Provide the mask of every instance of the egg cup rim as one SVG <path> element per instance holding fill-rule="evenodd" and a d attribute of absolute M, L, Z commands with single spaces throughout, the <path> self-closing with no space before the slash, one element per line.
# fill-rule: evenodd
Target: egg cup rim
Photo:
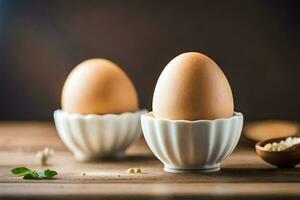
<path fill-rule="evenodd" d="M 154 111 L 150 111 L 150 112 L 145 113 L 140 116 L 143 118 L 147 118 L 156 121 L 172 123 L 187 123 L 191 124 L 200 123 L 213 123 L 221 121 L 229 121 L 234 119 L 235 118 L 243 118 L 243 114 L 240 112 L 238 112 L 234 111 L 233 116 L 226 118 L 226 117 L 214 119 L 212 120 L 177 120 L 179 119 L 174 120 L 170 119 L 158 118 L 154 117 L 153 112 Z"/>
<path fill-rule="evenodd" d="M 105 114 L 85 114 L 75 113 L 71 113 L 61 110 L 63 109 L 58 109 L 53 112 L 55 114 L 60 114 L 67 115 L 71 117 L 78 117 L 82 118 L 91 117 L 101 118 L 106 117 L 119 117 L 127 115 L 137 115 L 137 114 L 141 115 L 146 113 L 149 111 L 146 109 L 142 109 L 135 112 L 126 112 L 118 114 L 111 113 Z"/>

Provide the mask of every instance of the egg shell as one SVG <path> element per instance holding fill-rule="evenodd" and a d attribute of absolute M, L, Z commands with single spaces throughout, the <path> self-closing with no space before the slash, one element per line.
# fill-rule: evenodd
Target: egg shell
<path fill-rule="evenodd" d="M 233 116 L 234 108 L 233 97 L 230 85 L 226 77 L 222 71 L 214 61 L 205 55 L 195 52 L 188 52 L 178 56 L 169 62 L 162 72 L 157 82 L 154 93 L 152 106 L 154 115 L 157 118 L 163 118 L 175 120 L 211 120 L 221 118 L 227 118 Z"/>
<path fill-rule="evenodd" d="M 122 70 L 114 63 L 108 60 L 98 58 L 100 59 L 90 59 L 83 62 L 73 69 L 66 81 L 63 88 L 61 101 L 63 110 L 70 113 L 87 114 L 118 114 L 126 112 L 134 112 L 138 110 L 138 98 L 136 90 L 133 84 L 123 70 Z"/>

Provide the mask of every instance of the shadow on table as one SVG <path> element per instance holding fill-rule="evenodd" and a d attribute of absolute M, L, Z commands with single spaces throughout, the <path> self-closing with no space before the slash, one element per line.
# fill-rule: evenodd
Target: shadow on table
<path fill-rule="evenodd" d="M 211 177 L 221 181 L 221 180 L 227 182 L 262 182 L 295 182 L 299 183 L 300 181 L 300 168 L 281 169 L 279 168 L 257 168 L 246 167 L 240 168 L 232 167 L 223 167 L 219 172 L 212 174 L 211 173 Z"/>

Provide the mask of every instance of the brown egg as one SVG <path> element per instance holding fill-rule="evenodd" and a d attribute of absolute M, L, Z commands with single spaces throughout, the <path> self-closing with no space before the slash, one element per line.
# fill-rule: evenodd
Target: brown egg
<path fill-rule="evenodd" d="M 67 112 L 71 113 L 88 114 L 106 114 L 110 113 L 119 114 L 125 112 L 134 112 L 138 110 L 138 100 L 137 93 L 133 84 L 125 73 L 115 64 L 110 61 L 103 59 L 90 59 L 81 63 L 75 68 L 72 71 L 69 75 L 64 85 L 62 93 L 62 109 Z"/>
<path fill-rule="evenodd" d="M 202 54 L 194 52 L 190 52 L 188 53 L 184 53 L 174 58 L 165 68 L 161 74 L 156 85 L 153 98 L 153 113 L 155 117 L 177 120 L 211 120 L 219 118 L 227 118 L 232 116 L 234 111 L 234 107 L 232 91 L 227 79 L 222 71 L 215 62 L 208 57 Z"/>

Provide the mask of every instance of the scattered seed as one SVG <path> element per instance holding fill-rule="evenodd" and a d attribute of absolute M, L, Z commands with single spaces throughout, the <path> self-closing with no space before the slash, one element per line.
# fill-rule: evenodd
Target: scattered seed
<path fill-rule="evenodd" d="M 50 157 L 53 156 L 54 152 L 53 149 L 47 148 L 47 147 L 42 150 L 43 151 L 38 151 L 36 155 L 36 160 L 42 165 L 47 165 L 47 162 Z"/>
<path fill-rule="evenodd" d="M 130 167 L 127 171 L 127 173 L 132 173 L 130 174 L 135 173 L 135 169 L 131 168 Z"/>

